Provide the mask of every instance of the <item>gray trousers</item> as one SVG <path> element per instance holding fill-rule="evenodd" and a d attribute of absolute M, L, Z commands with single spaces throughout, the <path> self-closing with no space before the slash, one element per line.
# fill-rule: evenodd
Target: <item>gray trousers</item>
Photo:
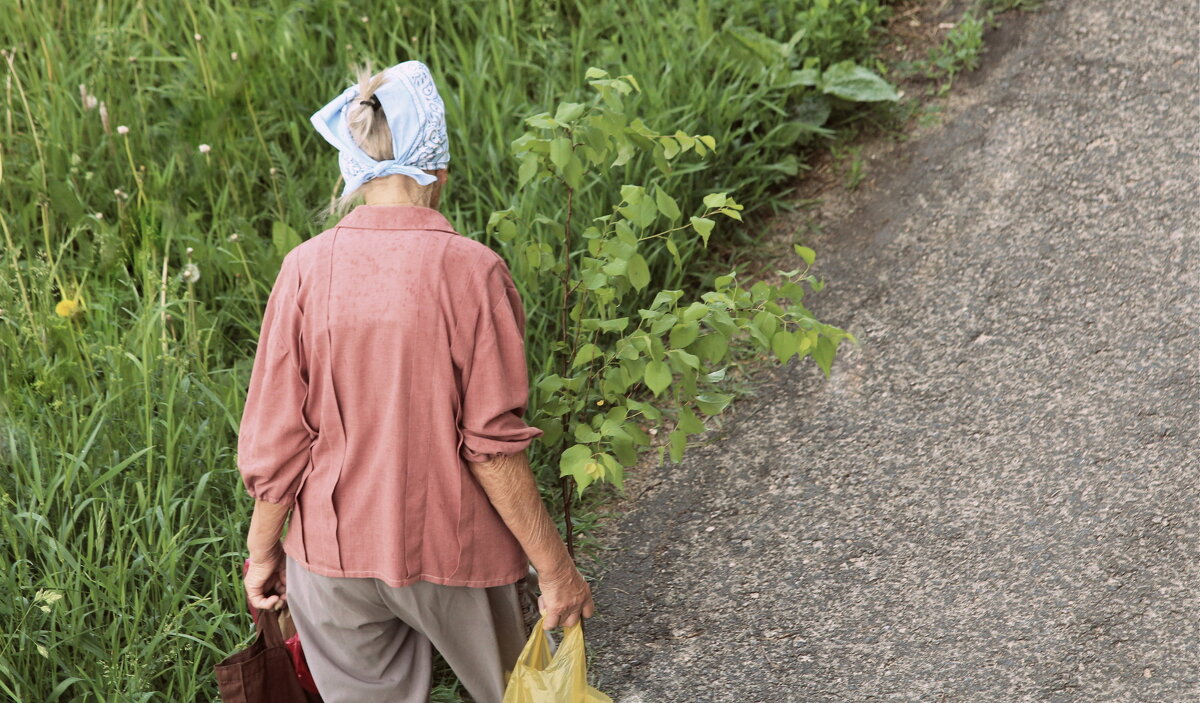
<path fill-rule="evenodd" d="M 430 697 L 433 647 L 439 651 L 476 703 L 502 703 L 506 678 L 524 646 L 527 636 L 515 584 L 485 588 L 439 585 L 423 581 L 405 587 L 392 587 L 377 579 L 327 577 L 309 572 L 289 557 L 286 561 L 287 599 L 312 676 L 325 703 L 426 703 Z"/>

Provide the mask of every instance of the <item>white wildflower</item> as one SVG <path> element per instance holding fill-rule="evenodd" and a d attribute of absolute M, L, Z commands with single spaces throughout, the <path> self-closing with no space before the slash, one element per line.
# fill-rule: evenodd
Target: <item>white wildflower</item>
<path fill-rule="evenodd" d="M 189 263 L 184 266 L 180 275 L 182 280 L 187 283 L 195 283 L 200 278 L 200 269 L 193 263 Z"/>
<path fill-rule="evenodd" d="M 232 242 L 236 242 L 240 239 L 240 235 L 237 233 L 233 233 L 228 236 L 228 241 Z"/>
<path fill-rule="evenodd" d="M 123 135 L 127 135 L 130 131 L 128 126 L 124 125 L 118 125 L 117 130 L 118 134 Z"/>
<path fill-rule="evenodd" d="M 198 148 L 200 153 L 205 154 L 209 153 L 211 150 L 211 146 L 207 144 L 200 144 Z"/>
<path fill-rule="evenodd" d="M 186 253 L 189 257 L 193 254 L 194 250 L 193 247 L 187 247 L 186 249 Z"/>
<path fill-rule="evenodd" d="M 368 23 L 369 21 L 369 17 L 364 15 L 360 17 L 360 21 L 363 23 Z"/>
<path fill-rule="evenodd" d="M 106 134 L 111 133 L 108 114 L 105 102 L 101 100 L 98 108 L 103 128 Z"/>
<path fill-rule="evenodd" d="M 99 100 L 88 92 L 85 85 L 81 84 L 79 86 L 83 107 L 88 110 L 95 109 L 99 104 Z"/>
<path fill-rule="evenodd" d="M 202 35 L 199 33 L 195 33 L 194 36 L 194 40 L 198 42 L 202 41 Z"/>
<path fill-rule="evenodd" d="M 231 52 L 230 57 L 232 61 L 237 61 L 238 59 L 238 54 L 235 50 L 235 52 Z"/>

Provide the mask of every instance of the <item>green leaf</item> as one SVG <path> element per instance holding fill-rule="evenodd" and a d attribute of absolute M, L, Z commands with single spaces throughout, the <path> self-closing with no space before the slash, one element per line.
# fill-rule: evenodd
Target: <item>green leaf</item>
<path fill-rule="evenodd" d="M 677 427 L 688 434 L 695 434 L 704 432 L 707 428 L 703 424 L 689 407 L 683 406 L 679 411 L 678 422 Z"/>
<path fill-rule="evenodd" d="M 811 266 L 815 259 L 815 251 L 808 247 L 796 244 L 794 247 L 795 252 L 805 261 L 807 265 Z"/>
<path fill-rule="evenodd" d="M 622 200 L 631 205 L 637 205 L 645 198 L 645 191 L 643 187 L 634 185 L 621 185 L 620 192 Z"/>
<path fill-rule="evenodd" d="M 526 124 L 536 128 L 549 129 L 557 128 L 564 126 L 551 118 L 547 112 L 542 114 L 533 116 L 525 120 Z"/>
<path fill-rule="evenodd" d="M 697 301 L 690 304 L 680 315 L 683 320 L 691 322 L 701 320 L 708 314 L 709 310 L 708 306 L 703 303 Z"/>
<path fill-rule="evenodd" d="M 707 415 L 715 415 L 723 411 L 732 399 L 733 395 L 718 393 L 698 395 L 695 399 L 698 407 Z"/>
<path fill-rule="evenodd" d="M 680 462 L 682 458 L 687 445 L 686 433 L 679 429 L 671 431 L 669 436 L 670 452 L 671 460 L 676 463 Z"/>
<path fill-rule="evenodd" d="M 574 359 L 571 364 L 572 368 L 589 362 L 601 355 L 601 350 L 597 345 L 590 343 L 585 343 L 577 352 Z"/>
<path fill-rule="evenodd" d="M 806 68 L 801 70 L 793 70 L 791 74 L 791 83 L 797 86 L 808 86 L 810 87 L 817 86 L 820 80 L 820 71 L 816 68 Z"/>
<path fill-rule="evenodd" d="M 669 337 L 669 342 L 670 346 L 677 349 L 685 347 L 692 343 L 698 336 L 699 328 L 699 323 L 694 322 L 686 322 L 675 325 L 671 330 Z"/>
<path fill-rule="evenodd" d="M 651 361 L 646 366 L 644 374 L 644 379 L 646 384 L 656 396 L 670 385 L 672 378 L 672 374 L 666 363 L 661 361 Z"/>
<path fill-rule="evenodd" d="M 897 101 L 899 97 L 895 88 L 882 78 L 868 69 L 848 60 L 837 63 L 829 67 L 822 75 L 822 92 L 847 100 L 858 102 Z"/>
<path fill-rule="evenodd" d="M 821 337 L 817 342 L 815 347 L 812 352 L 812 358 L 824 372 L 826 379 L 831 375 L 831 367 L 836 351 L 836 344 L 826 337 Z"/>
<path fill-rule="evenodd" d="M 700 135 L 698 138 L 701 142 L 707 146 L 710 150 L 715 151 L 716 142 L 715 138 L 710 135 Z"/>
<path fill-rule="evenodd" d="M 596 67 L 589 67 L 585 74 L 585 79 L 590 80 L 608 78 L 609 74 L 605 71 Z"/>
<path fill-rule="evenodd" d="M 574 121 L 581 116 L 585 108 L 584 104 L 578 103 L 564 102 L 559 105 L 554 119 L 562 123 L 569 123 Z"/>
<path fill-rule="evenodd" d="M 707 218 L 695 217 L 690 218 L 691 224 L 701 237 L 705 246 L 707 246 L 707 241 L 712 230 L 715 225 L 715 221 Z"/>
<path fill-rule="evenodd" d="M 590 447 L 582 444 L 574 444 L 563 452 L 560 458 L 560 475 L 574 475 L 576 471 L 582 470 L 583 466 L 590 461 L 593 453 Z"/>
<path fill-rule="evenodd" d="M 598 327 L 603 330 L 621 332 L 628 326 L 629 318 L 627 317 L 620 317 L 599 322 Z"/>
<path fill-rule="evenodd" d="M 696 341 L 694 351 L 702 358 L 711 363 L 718 363 L 724 358 L 728 350 L 728 342 L 724 334 L 718 333 L 711 333 L 701 337 Z"/>
<path fill-rule="evenodd" d="M 682 215 L 676 201 L 660 188 L 656 190 L 656 203 L 658 211 L 674 223 L 677 219 Z"/>
<path fill-rule="evenodd" d="M 626 274 L 630 282 L 636 289 L 641 290 L 650 282 L 650 274 L 647 263 L 642 255 L 636 253 L 629 258 L 627 267 Z"/>
<path fill-rule="evenodd" d="M 569 138 L 559 136 L 553 139 L 550 145 L 550 159 L 554 166 L 560 170 L 564 168 L 570 159 L 571 155 L 571 142 Z"/>
<path fill-rule="evenodd" d="M 581 186 L 584 169 L 582 162 L 577 155 L 572 153 L 562 171 L 563 177 L 569 188 L 577 189 Z"/>
<path fill-rule="evenodd" d="M 722 192 L 720 193 L 712 193 L 704 196 L 703 203 L 706 207 L 711 209 L 723 207 L 727 197 L 727 193 Z"/>
<path fill-rule="evenodd" d="M 773 335 L 771 341 L 772 350 L 781 363 L 786 363 L 792 355 L 796 353 L 798 349 L 798 342 L 792 333 L 785 330 L 780 330 Z"/>
<path fill-rule="evenodd" d="M 599 441 L 603 436 L 587 424 L 581 422 L 575 426 L 574 436 L 577 442 L 585 443 Z"/>
<path fill-rule="evenodd" d="M 300 244 L 301 240 L 299 234 L 287 224 L 281 221 L 277 221 L 272 224 L 272 241 L 277 254 L 281 257 L 285 256 L 289 251 Z"/>
<path fill-rule="evenodd" d="M 509 219 L 502 219 L 497 226 L 497 235 L 500 240 L 505 242 L 512 241 L 517 235 L 517 228 L 515 223 Z"/>
<path fill-rule="evenodd" d="M 677 141 L 669 136 L 662 139 L 662 144 L 664 152 L 664 157 L 668 159 L 672 159 L 681 152 Z"/>

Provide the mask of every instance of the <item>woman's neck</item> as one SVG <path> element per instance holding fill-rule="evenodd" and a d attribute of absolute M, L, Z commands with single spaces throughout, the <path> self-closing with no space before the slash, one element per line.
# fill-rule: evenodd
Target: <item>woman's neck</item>
<path fill-rule="evenodd" d="M 420 186 L 410 177 L 397 174 L 369 181 L 363 188 L 365 205 L 409 205 L 437 209 L 440 200 L 441 182 L 436 182 L 426 186 Z"/>

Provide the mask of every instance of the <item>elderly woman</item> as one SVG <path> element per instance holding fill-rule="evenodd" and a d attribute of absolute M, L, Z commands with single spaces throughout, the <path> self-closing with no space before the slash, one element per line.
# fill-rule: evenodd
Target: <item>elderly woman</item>
<path fill-rule="evenodd" d="M 459 234 L 437 209 L 449 158 L 443 105 L 427 67 L 409 60 L 374 76 L 365 68 L 353 85 L 311 117 L 318 132 L 338 149 L 345 188 L 335 210 L 342 213 L 359 194 L 365 199 L 332 227 L 287 253 L 267 302 L 239 434 L 238 465 L 247 490 L 256 501 L 248 535 L 250 562 L 244 585 L 253 607 L 278 609 L 288 602 L 315 681 L 325 702 L 427 701 L 430 685 L 432 648 L 436 647 L 478 703 L 498 702 L 526 637 L 517 590 L 531 563 L 539 575 L 545 629 L 572 625 L 594 611 L 589 587 L 575 567 L 539 495 L 525 450 L 542 431 L 523 422 L 528 396 L 523 305 L 503 258 L 486 246 Z"/>

